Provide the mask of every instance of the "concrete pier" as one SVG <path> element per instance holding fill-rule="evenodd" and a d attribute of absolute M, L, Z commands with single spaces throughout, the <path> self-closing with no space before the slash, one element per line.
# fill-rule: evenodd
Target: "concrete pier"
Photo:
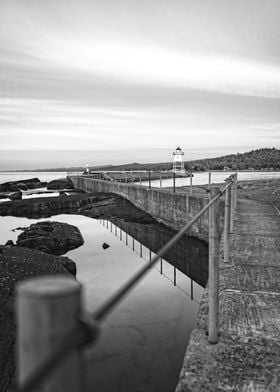
<path fill-rule="evenodd" d="M 225 264 L 220 256 L 220 339 L 218 344 L 214 345 L 209 344 L 207 340 L 208 293 L 205 291 L 199 312 L 197 326 L 192 332 L 176 392 L 217 392 L 221 391 L 256 392 L 273 392 L 280 391 L 280 217 L 272 206 L 252 200 L 240 199 L 238 206 L 238 211 L 235 223 L 235 233 L 231 235 L 231 252 L 229 262 Z"/>
<path fill-rule="evenodd" d="M 208 196 L 204 195 L 200 197 L 191 196 L 181 193 L 175 193 L 169 192 L 159 189 L 155 189 L 133 184 L 126 184 L 118 182 L 99 180 L 84 176 L 76 177 L 71 175 L 69 178 L 75 187 L 90 193 L 102 192 L 109 193 L 115 193 L 125 198 L 130 201 L 139 208 L 148 213 L 160 222 L 173 229 L 178 231 L 202 210 L 208 202 Z M 208 212 L 206 212 L 199 220 L 190 231 L 191 235 L 203 240 L 208 241 Z"/>

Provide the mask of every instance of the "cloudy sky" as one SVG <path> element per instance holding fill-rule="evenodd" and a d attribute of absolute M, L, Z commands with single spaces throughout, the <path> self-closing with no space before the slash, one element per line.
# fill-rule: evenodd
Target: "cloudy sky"
<path fill-rule="evenodd" d="M 187 159 L 247 151 L 257 147 L 280 147 L 280 0 L 274 0 L 82 0 L 0 0 L 0 122 L 1 154 L 0 163 L 4 169 L 18 167 L 54 167 L 58 164 L 83 164 L 86 159 L 89 164 L 168 161 L 177 144 L 184 148 Z"/>

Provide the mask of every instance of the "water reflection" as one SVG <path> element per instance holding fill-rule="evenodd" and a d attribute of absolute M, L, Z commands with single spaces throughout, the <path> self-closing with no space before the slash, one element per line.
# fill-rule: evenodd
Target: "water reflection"
<path fill-rule="evenodd" d="M 208 276 L 208 246 L 197 239 L 185 237 L 178 242 L 166 255 L 164 258 L 160 258 L 159 262 L 153 267 L 165 278 L 189 297 L 199 304 L 202 290 L 198 290 L 199 294 L 197 299 L 195 298 L 196 286 L 205 287 Z M 158 225 L 149 225 L 137 224 L 129 222 L 118 222 L 118 225 L 110 221 L 103 219 L 98 219 L 99 223 L 112 233 L 129 248 L 147 262 L 151 262 L 152 258 L 157 252 L 174 234 L 174 233 L 167 229 Z M 133 232 L 137 239 L 130 234 Z"/>

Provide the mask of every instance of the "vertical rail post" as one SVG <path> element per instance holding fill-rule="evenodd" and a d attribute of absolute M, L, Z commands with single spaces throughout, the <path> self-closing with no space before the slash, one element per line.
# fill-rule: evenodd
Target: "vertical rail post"
<path fill-rule="evenodd" d="M 142 244 L 140 242 L 140 256 L 142 259 Z"/>
<path fill-rule="evenodd" d="M 126 245 L 128 245 L 128 234 L 126 232 Z"/>
<path fill-rule="evenodd" d="M 140 172 L 140 187 L 142 184 L 142 172 Z"/>
<path fill-rule="evenodd" d="M 235 212 L 237 207 L 238 191 L 238 182 L 237 184 L 238 175 L 236 171 L 235 178 L 235 182 L 234 191 L 235 195 L 234 199 L 235 203 L 234 208 L 235 206 Z"/>
<path fill-rule="evenodd" d="M 133 251 L 135 250 L 135 245 L 134 236 L 132 239 L 132 243 Z"/>
<path fill-rule="evenodd" d="M 17 342 L 17 383 L 19 388 L 23 386 L 27 379 L 41 361 L 48 357 L 53 347 L 59 343 L 65 337 L 66 327 L 69 332 L 77 327 L 77 319 L 81 312 L 81 285 L 75 280 L 71 278 L 59 276 L 50 276 L 31 279 L 20 283 L 17 288 L 16 303 L 16 309 L 18 329 Z M 82 358 L 82 354 L 80 350 L 70 352 L 67 356 L 48 377 L 46 381 L 41 383 L 41 387 L 36 389 L 45 392 L 57 391 L 66 392 L 85 391 Z"/>
<path fill-rule="evenodd" d="M 229 259 L 230 247 L 230 190 L 228 187 L 225 192 L 225 201 L 224 220 L 224 262 L 226 263 L 230 261 Z"/>
<path fill-rule="evenodd" d="M 176 285 L 176 268 L 174 265 L 174 278 L 173 283 L 175 287 Z"/>
<path fill-rule="evenodd" d="M 211 190 L 211 171 L 209 171 L 208 176 L 208 190 L 209 194 L 208 192 L 209 198 L 209 202 L 211 198 L 210 192 Z"/>
<path fill-rule="evenodd" d="M 233 233 L 234 231 L 234 215 L 235 211 L 234 204 L 235 206 L 234 195 L 234 184 L 231 185 L 230 198 L 230 233 Z"/>
<path fill-rule="evenodd" d="M 191 300 L 195 299 L 193 297 L 193 279 L 191 279 Z"/>
<path fill-rule="evenodd" d="M 192 176 L 192 169 L 191 167 L 190 174 L 190 194 L 192 197 L 193 191 Z"/>
<path fill-rule="evenodd" d="M 160 188 L 162 188 L 162 173 L 160 173 Z"/>
<path fill-rule="evenodd" d="M 164 273 L 163 272 L 163 261 L 161 257 L 160 259 L 160 274 Z"/>
<path fill-rule="evenodd" d="M 151 189 L 151 173 L 149 170 L 149 189 Z"/>
<path fill-rule="evenodd" d="M 218 329 L 219 323 L 219 240 L 218 223 L 219 203 L 219 199 L 209 208 L 209 329 L 208 342 L 214 344 L 218 343 L 219 337 L 219 333 Z M 218 192 L 216 188 L 211 188 L 211 198 L 215 197 Z"/>
<path fill-rule="evenodd" d="M 149 262 L 151 262 L 152 256 L 152 252 L 150 248 L 149 250 Z"/>
<path fill-rule="evenodd" d="M 176 175 L 173 171 L 173 193 L 177 192 L 176 191 Z"/>

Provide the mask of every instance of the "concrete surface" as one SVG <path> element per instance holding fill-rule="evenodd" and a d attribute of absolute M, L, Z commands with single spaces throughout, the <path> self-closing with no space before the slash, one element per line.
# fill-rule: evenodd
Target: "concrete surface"
<path fill-rule="evenodd" d="M 206 288 L 199 312 L 197 326 L 192 332 L 176 392 L 217 392 L 221 391 L 258 392 L 273 392 L 280 391 L 280 218 L 273 206 L 252 200 L 241 199 L 238 204 L 238 208 L 235 224 L 235 233 L 231 235 L 231 255 L 229 264 L 223 263 L 221 251 L 220 266 L 220 340 L 217 345 L 210 345 L 207 341 L 208 295 Z"/>

